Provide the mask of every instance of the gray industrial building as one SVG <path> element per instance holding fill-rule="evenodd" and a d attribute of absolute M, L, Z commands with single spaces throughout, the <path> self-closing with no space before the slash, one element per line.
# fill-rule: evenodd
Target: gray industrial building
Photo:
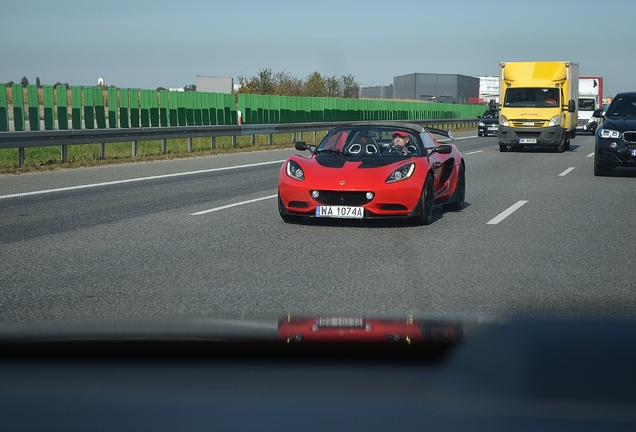
<path fill-rule="evenodd" d="M 480 78 L 476 77 L 456 74 L 440 74 L 414 73 L 406 75 L 394 77 L 392 86 L 362 87 L 361 92 L 361 98 L 380 99 L 412 100 L 447 103 L 468 103 L 469 99 L 478 100 L 480 93 Z M 389 95 L 392 89 L 392 96 Z"/>
<path fill-rule="evenodd" d="M 415 73 L 401 76 L 394 77 L 394 99 L 403 100 L 417 100 L 447 103 L 467 103 L 470 98 L 479 98 L 480 79 L 478 77 L 455 74 L 439 74 Z"/>
<path fill-rule="evenodd" d="M 393 99 L 393 85 L 385 86 L 377 86 L 361 87 L 360 92 L 360 98 L 367 99 Z"/>
<path fill-rule="evenodd" d="M 224 77 L 202 76 L 197 75 L 196 80 L 196 90 L 200 92 L 223 93 L 232 93 L 233 89 L 233 78 L 229 77 Z"/>

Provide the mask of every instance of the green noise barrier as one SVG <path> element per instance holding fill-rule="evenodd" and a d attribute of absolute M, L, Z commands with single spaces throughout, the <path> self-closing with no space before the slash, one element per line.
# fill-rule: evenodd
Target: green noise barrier
<path fill-rule="evenodd" d="M 242 124 L 263 124 L 390 120 L 397 121 L 449 119 L 474 119 L 484 111 L 484 105 L 469 105 L 386 100 L 308 97 L 243 94 L 231 94 L 139 89 L 90 87 L 72 86 L 69 90 L 64 86 L 43 86 L 42 90 L 33 85 L 28 85 L 25 91 L 21 84 L 15 84 L 9 88 L 0 82 L 0 131 L 9 131 L 13 119 L 13 130 L 24 131 L 28 113 L 30 130 L 40 130 L 40 112 L 44 113 L 44 130 L 69 129 L 68 100 L 71 106 L 70 117 L 72 129 L 188 126 L 211 125 L 237 125 L 240 111 Z M 25 112 L 25 92 L 29 111 Z M 9 101 L 7 91 L 11 92 L 13 101 Z"/>

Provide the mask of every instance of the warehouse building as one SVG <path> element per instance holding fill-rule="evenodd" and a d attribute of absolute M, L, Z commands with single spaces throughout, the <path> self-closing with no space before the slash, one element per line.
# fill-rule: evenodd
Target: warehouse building
<path fill-rule="evenodd" d="M 460 103 L 465 104 L 472 100 L 479 98 L 480 80 L 478 77 L 455 74 L 440 74 L 414 73 L 410 74 L 394 77 L 393 91 L 393 98 L 399 100 L 416 100 L 445 103 Z"/>
<path fill-rule="evenodd" d="M 196 90 L 200 92 L 223 93 L 232 93 L 234 87 L 233 82 L 233 78 L 229 77 L 224 77 L 202 76 L 197 75 L 196 80 Z"/>
<path fill-rule="evenodd" d="M 361 87 L 360 92 L 360 98 L 367 99 L 393 99 L 393 85 L 385 86 L 380 85 L 376 86 Z"/>

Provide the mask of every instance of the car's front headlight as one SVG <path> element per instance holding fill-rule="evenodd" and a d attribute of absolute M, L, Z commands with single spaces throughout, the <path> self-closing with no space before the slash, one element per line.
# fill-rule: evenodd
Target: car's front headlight
<path fill-rule="evenodd" d="M 504 126 L 509 126 L 509 123 L 507 117 L 500 115 L 499 120 L 499 125 Z"/>
<path fill-rule="evenodd" d="M 415 169 L 415 163 L 411 163 L 401 167 L 396 170 L 386 179 L 386 183 L 391 183 L 401 181 L 407 179 L 411 177 Z"/>
<path fill-rule="evenodd" d="M 548 127 L 555 126 L 559 126 L 560 124 L 560 116 L 553 116 L 550 120 L 548 124 Z"/>
<path fill-rule="evenodd" d="M 482 127 L 486 126 L 486 124 L 482 122 L 479 122 L 478 125 Z"/>
<path fill-rule="evenodd" d="M 299 164 L 292 160 L 287 163 L 286 172 L 288 176 L 292 178 L 300 181 L 304 181 L 304 173 L 302 169 L 299 165 Z"/>
<path fill-rule="evenodd" d="M 600 129 L 598 133 L 600 138 L 620 138 L 621 136 L 621 132 L 615 130 L 607 129 Z"/>

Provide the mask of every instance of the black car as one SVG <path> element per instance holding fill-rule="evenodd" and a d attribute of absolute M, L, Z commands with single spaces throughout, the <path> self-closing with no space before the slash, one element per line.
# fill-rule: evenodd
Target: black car
<path fill-rule="evenodd" d="M 478 124 L 478 136 L 497 135 L 499 122 L 499 111 L 490 109 L 485 111 L 483 115 L 478 117 L 480 120 Z"/>
<path fill-rule="evenodd" d="M 617 94 L 605 112 L 603 124 L 596 131 L 594 172 L 595 176 L 610 176 L 614 167 L 636 167 L 636 91 Z M 597 110 L 593 116 L 599 117 L 603 115 L 602 110 Z"/>

